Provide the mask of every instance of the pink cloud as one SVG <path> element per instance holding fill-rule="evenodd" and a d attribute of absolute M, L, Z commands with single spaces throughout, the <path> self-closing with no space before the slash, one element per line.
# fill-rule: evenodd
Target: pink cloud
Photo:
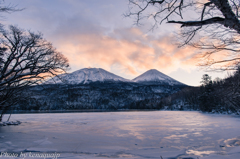
<path fill-rule="evenodd" d="M 118 65 L 121 70 L 126 70 L 125 74 L 133 75 L 137 75 L 139 71 L 145 71 L 154 68 L 167 73 L 176 70 L 180 67 L 188 67 L 193 64 L 196 65 L 195 61 L 194 50 L 188 47 L 183 48 L 179 49 L 176 45 L 172 44 L 170 37 L 164 37 L 160 39 L 155 39 L 151 37 L 144 35 L 138 28 L 128 29 L 118 30 L 109 35 L 95 34 L 82 34 L 69 36 L 64 39 L 64 41 L 57 41 L 57 48 L 68 57 L 70 64 L 73 68 L 78 69 L 85 67 L 101 67 L 109 71 L 113 65 Z M 121 32 L 126 32 L 126 34 L 122 36 Z"/>

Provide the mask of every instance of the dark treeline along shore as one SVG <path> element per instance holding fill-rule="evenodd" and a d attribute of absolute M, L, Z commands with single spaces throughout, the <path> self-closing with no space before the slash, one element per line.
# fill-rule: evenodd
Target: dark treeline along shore
<path fill-rule="evenodd" d="M 186 86 L 175 86 L 152 84 L 143 84 L 123 82 L 106 82 L 102 83 L 98 82 L 87 84 L 69 85 L 55 84 L 32 87 L 24 91 L 23 94 L 31 98 L 25 98 L 19 102 L 15 107 L 14 105 L 14 110 L 68 110 L 91 109 L 103 109 L 107 110 L 130 109 L 162 109 L 161 99 L 179 91 Z"/>

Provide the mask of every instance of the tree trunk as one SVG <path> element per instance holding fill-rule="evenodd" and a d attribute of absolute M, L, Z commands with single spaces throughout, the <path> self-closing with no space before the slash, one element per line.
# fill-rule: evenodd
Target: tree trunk
<path fill-rule="evenodd" d="M 0 122 L 2 122 L 2 119 L 7 110 L 7 107 L 2 107 L 2 109 L 0 117 Z"/>
<path fill-rule="evenodd" d="M 13 109 L 13 107 L 11 111 L 11 112 L 7 121 L 7 123 L 10 119 Z"/>

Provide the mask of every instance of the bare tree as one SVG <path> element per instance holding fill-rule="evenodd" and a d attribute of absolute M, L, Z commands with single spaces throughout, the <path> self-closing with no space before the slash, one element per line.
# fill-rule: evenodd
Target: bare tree
<path fill-rule="evenodd" d="M 219 69 L 221 70 L 232 69 L 236 70 L 240 59 L 240 36 L 239 38 L 240 30 L 239 14 L 240 4 L 240 0 L 129 0 L 129 12 L 125 16 L 134 16 L 136 19 L 136 24 L 140 24 L 145 19 L 150 19 L 154 20 L 153 29 L 163 22 L 179 24 L 181 25 L 181 29 L 180 33 L 182 41 L 179 46 L 183 46 L 187 44 L 203 50 L 202 54 L 203 62 L 199 65 L 206 66 L 210 69 Z M 195 15 L 195 19 L 190 19 L 187 14 Z"/>
<path fill-rule="evenodd" d="M 25 31 L 15 26 L 10 26 L 8 30 L 1 31 L 0 34 L 0 106 L 3 114 L 7 109 L 21 98 L 21 91 L 27 87 L 33 85 L 40 83 L 47 78 L 51 77 L 64 72 L 69 67 L 68 60 L 59 52 L 52 46 L 52 44 L 44 39 L 43 38 L 41 33 L 36 33 L 29 31 Z M 0 119 L 1 121 L 2 116 L 1 114 Z"/>
<path fill-rule="evenodd" d="M 0 12 L 3 13 L 11 13 L 17 11 L 21 11 L 24 9 L 18 9 L 16 5 L 9 4 L 5 5 L 5 1 L 4 0 L 0 0 Z M 1 30 L 3 26 L 0 22 L 0 28 Z"/>

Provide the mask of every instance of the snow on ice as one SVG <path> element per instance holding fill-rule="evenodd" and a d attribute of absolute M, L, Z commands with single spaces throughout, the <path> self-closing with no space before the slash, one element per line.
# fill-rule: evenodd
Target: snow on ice
<path fill-rule="evenodd" d="M 74 113 L 57 113 L 35 114 L 12 114 L 12 120 L 19 120 L 23 122 L 19 125 L 12 125 L 0 127 L 0 152 L 23 153 L 59 153 L 61 158 L 71 159 L 98 158 L 160 158 L 161 155 L 163 159 L 183 158 L 202 159 L 238 159 L 240 155 L 240 120 L 239 116 L 230 115 L 208 114 L 192 111 L 138 111 L 134 112 L 108 112 Z"/>

